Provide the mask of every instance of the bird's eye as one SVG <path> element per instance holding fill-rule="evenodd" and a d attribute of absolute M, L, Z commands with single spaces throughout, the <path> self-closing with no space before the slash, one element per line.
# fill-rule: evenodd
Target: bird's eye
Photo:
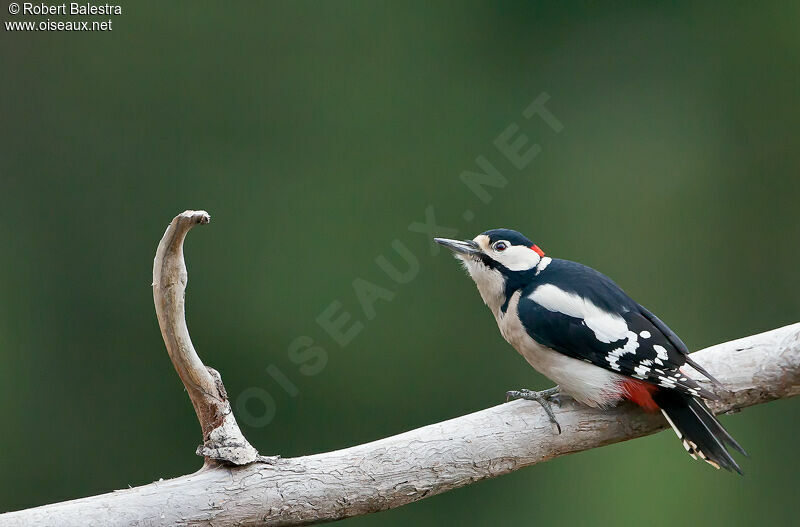
<path fill-rule="evenodd" d="M 507 242 L 503 241 L 498 241 L 493 244 L 493 249 L 497 252 L 501 252 L 507 249 L 509 247 L 508 246 Z"/>

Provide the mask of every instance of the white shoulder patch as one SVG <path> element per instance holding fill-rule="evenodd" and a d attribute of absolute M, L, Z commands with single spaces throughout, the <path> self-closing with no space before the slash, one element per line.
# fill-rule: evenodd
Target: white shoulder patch
<path fill-rule="evenodd" d="M 628 326 L 622 317 L 614 313 L 601 309 L 590 301 L 576 294 L 567 292 L 552 284 L 543 284 L 536 289 L 527 297 L 550 311 L 557 312 L 573 317 L 582 319 L 586 325 L 592 330 L 599 341 L 606 343 L 614 342 L 626 338 L 628 334 Z"/>

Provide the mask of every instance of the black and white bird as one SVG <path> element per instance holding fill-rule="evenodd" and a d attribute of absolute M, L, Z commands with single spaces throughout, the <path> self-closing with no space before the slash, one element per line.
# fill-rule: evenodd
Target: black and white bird
<path fill-rule="evenodd" d="M 705 405 L 702 398 L 713 400 L 717 397 L 683 372 L 680 368 L 689 365 L 719 386 L 719 382 L 690 358 L 688 349 L 678 336 L 657 317 L 632 299 L 608 277 L 591 268 L 575 262 L 547 257 L 540 248 L 520 233 L 505 228 L 485 231 L 473 239 L 464 241 L 436 238 L 436 242 L 452 250 L 475 282 L 482 298 L 494 315 L 502 335 L 536 370 L 557 383 L 558 387 L 540 392 L 517 390 L 508 392 L 508 396 L 538 401 L 558 426 L 549 403 L 555 394 L 563 393 L 588 406 L 602 408 L 612 406 L 623 400 L 630 400 L 650 412 L 661 411 L 692 457 L 702 459 L 715 467 L 742 472 L 725 445 L 747 455 Z"/>

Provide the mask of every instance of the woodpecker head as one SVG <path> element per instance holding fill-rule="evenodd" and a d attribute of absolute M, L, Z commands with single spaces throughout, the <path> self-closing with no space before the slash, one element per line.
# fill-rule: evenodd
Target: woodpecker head
<path fill-rule="evenodd" d="M 524 285 L 529 279 L 530 274 L 541 262 L 544 266 L 549 260 L 544 261 L 544 252 L 530 240 L 517 231 L 506 229 L 493 229 L 480 234 L 472 240 L 463 241 L 439 238 L 435 238 L 436 242 L 452 250 L 457 258 L 461 260 L 469 274 L 476 283 L 485 303 L 494 310 L 506 304 L 507 295 Z"/>

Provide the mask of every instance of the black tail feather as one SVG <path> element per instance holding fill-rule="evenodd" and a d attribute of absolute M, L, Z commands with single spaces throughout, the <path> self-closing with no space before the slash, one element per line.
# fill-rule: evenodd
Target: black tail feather
<path fill-rule="evenodd" d="M 707 407 L 701 399 L 691 399 L 690 406 L 694 412 L 704 423 L 711 433 L 725 444 L 729 445 L 743 455 L 749 457 L 747 453 L 727 431 L 716 418 Z"/>
<path fill-rule="evenodd" d="M 742 472 L 740 468 L 729 454 L 725 445 L 725 441 L 712 431 L 707 423 L 707 419 L 690 403 L 689 408 L 695 416 L 704 430 L 704 438 L 710 437 L 711 448 L 706 449 L 699 446 L 696 447 L 696 453 L 703 459 L 707 461 L 714 461 L 722 467 L 729 470 L 733 469 L 741 475 Z M 708 455 L 705 454 L 708 449 Z"/>
<path fill-rule="evenodd" d="M 726 443 L 743 454 L 747 455 L 740 445 L 733 439 L 700 399 L 672 390 L 662 389 L 653 394 L 653 398 L 660 408 L 691 456 L 695 458 L 699 457 L 717 468 L 723 468 L 742 474 L 742 470 L 726 449 Z"/>

